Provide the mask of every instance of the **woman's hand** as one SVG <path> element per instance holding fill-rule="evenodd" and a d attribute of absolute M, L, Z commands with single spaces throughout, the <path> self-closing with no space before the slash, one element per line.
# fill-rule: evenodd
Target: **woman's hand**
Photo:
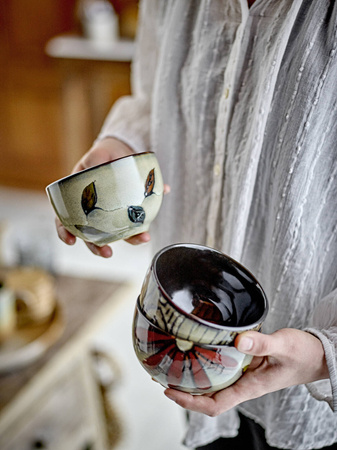
<path fill-rule="evenodd" d="M 115 138 L 106 138 L 93 146 L 81 159 L 75 166 L 72 172 L 73 173 L 107 162 L 115 160 L 115 159 L 135 153 L 129 146 Z M 63 226 L 58 218 L 55 218 L 58 237 L 65 243 L 72 246 L 76 241 L 76 237 L 67 231 Z M 87 247 L 96 255 L 106 258 L 112 257 L 112 249 L 107 245 L 100 247 L 90 243 L 86 242 Z M 150 237 L 149 233 L 145 232 L 127 239 L 127 242 L 134 245 L 144 243 L 149 241 Z M 169 190 L 166 186 L 166 192 Z"/>
<path fill-rule="evenodd" d="M 269 336 L 253 331 L 243 333 L 236 338 L 235 343 L 236 348 L 244 353 L 255 355 L 248 369 L 238 381 L 227 388 L 212 395 L 195 396 L 172 389 L 165 389 L 165 395 L 184 408 L 211 416 L 216 416 L 232 408 L 241 403 L 290 386 L 308 383 L 329 377 L 328 369 L 326 364 L 324 351 L 320 340 L 311 334 L 303 331 L 288 328 L 279 330 Z"/>

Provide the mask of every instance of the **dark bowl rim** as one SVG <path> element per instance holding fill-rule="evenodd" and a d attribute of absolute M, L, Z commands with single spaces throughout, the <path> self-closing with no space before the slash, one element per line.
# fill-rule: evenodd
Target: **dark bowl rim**
<path fill-rule="evenodd" d="M 146 151 L 144 152 L 136 153 L 128 155 L 123 156 L 103 163 L 96 165 L 68 175 L 57 180 L 47 185 L 45 189 L 48 191 L 48 190 L 54 186 L 69 180 L 78 176 L 79 175 L 93 171 L 101 167 L 107 166 L 120 161 L 120 160 L 128 158 L 134 158 L 140 156 L 146 155 L 148 154 L 155 155 L 155 152 L 151 151 Z"/>
<path fill-rule="evenodd" d="M 192 342 L 194 346 L 210 349 L 212 349 L 234 347 L 234 343 L 236 336 L 240 334 L 242 332 L 240 331 L 236 331 L 235 335 L 232 340 L 229 343 L 225 344 L 208 344 L 196 342 L 193 340 L 188 339 L 184 338 L 181 338 L 172 334 L 161 328 L 156 324 L 154 323 L 147 317 L 140 304 L 140 296 L 138 296 L 136 303 L 136 307 L 137 313 L 141 315 L 143 319 L 156 329 L 175 340 L 179 340 L 188 342 Z"/>
<path fill-rule="evenodd" d="M 240 333 L 244 331 L 248 331 L 253 329 L 264 322 L 269 310 L 269 304 L 268 299 L 261 285 L 256 278 L 250 271 L 237 261 L 220 251 L 205 245 L 190 243 L 178 243 L 176 244 L 168 245 L 156 253 L 151 262 L 151 270 L 156 280 L 158 289 L 167 301 L 182 315 L 195 322 L 217 330 L 223 330 Z M 174 303 L 169 295 L 159 281 L 156 270 L 156 264 L 160 256 L 167 251 L 173 248 L 177 248 L 178 247 L 185 247 L 209 250 L 218 254 L 232 263 L 250 277 L 260 289 L 264 302 L 264 310 L 262 316 L 256 321 L 250 324 L 238 327 L 234 327 L 212 323 L 205 320 L 194 315 L 189 314 Z"/>

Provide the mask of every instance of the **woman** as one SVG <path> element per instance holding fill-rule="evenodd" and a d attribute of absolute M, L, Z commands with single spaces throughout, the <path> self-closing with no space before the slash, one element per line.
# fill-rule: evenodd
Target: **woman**
<path fill-rule="evenodd" d="M 133 95 L 122 99 L 113 107 L 95 144 L 73 170 L 78 170 L 133 152 L 151 150 L 156 152 L 166 181 L 171 190 L 151 231 L 154 251 L 174 242 L 195 242 L 217 248 L 245 265 L 259 279 L 269 299 L 270 309 L 262 334 L 254 332 L 243 333 L 235 342 L 239 349 L 254 356 L 253 363 L 241 379 L 232 386 L 212 396 L 194 396 L 169 389 L 165 390 L 166 396 L 191 412 L 185 442 L 188 447 L 219 448 L 236 448 L 235 439 L 241 422 L 240 435 L 248 433 L 246 424 L 255 428 L 246 448 L 284 448 L 305 450 L 332 446 L 337 440 L 337 367 L 336 358 L 337 336 L 337 281 L 335 265 L 337 258 L 337 188 L 335 180 L 337 172 L 337 92 L 335 87 L 337 76 L 337 4 L 331 0 L 221 0 L 183 0 L 160 1 L 148 0 L 141 3 L 137 51 L 133 69 Z M 59 237 L 69 245 L 76 240 L 58 223 Z M 111 256 L 111 249 L 107 246 L 100 249 L 88 244 L 93 252 L 105 257 Z M 151 237 L 146 233 L 130 239 L 131 243 L 147 242 Z M 255 447 L 256 432 L 261 433 L 260 440 Z"/>

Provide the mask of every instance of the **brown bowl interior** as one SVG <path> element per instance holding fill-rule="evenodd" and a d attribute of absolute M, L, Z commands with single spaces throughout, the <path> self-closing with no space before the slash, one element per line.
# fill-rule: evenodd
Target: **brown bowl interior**
<path fill-rule="evenodd" d="M 222 253 L 206 247 L 182 244 L 165 249 L 157 255 L 153 265 L 154 273 L 160 289 L 162 293 L 179 312 L 203 323 L 209 323 L 227 327 L 244 327 L 256 325 L 263 320 L 267 312 L 268 307 L 267 300 L 262 288 L 252 274 L 237 262 Z"/>

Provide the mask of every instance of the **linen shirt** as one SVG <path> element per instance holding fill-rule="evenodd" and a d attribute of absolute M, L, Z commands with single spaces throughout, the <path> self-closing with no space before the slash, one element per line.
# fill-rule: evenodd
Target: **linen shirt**
<path fill-rule="evenodd" d="M 126 142 L 137 152 L 151 150 L 157 154 L 166 184 L 171 185 L 171 193 L 165 197 L 161 210 L 151 229 L 154 251 L 174 242 L 193 242 L 217 248 L 245 265 L 260 281 L 269 299 L 270 310 L 263 328 L 263 333 L 271 333 L 280 328 L 289 327 L 310 331 L 322 341 L 330 374 L 329 380 L 288 388 L 247 402 L 215 418 L 192 412 L 184 443 L 189 447 L 202 445 L 219 437 L 236 435 L 239 424 L 237 409 L 263 426 L 270 446 L 305 450 L 330 445 L 337 441 L 337 383 L 337 183 L 337 2 L 330 0 L 257 0 L 249 10 L 246 0 L 146 0 L 141 3 L 137 50 L 133 65 L 133 95 L 119 100 L 109 113 L 98 139 L 112 135 Z"/>

